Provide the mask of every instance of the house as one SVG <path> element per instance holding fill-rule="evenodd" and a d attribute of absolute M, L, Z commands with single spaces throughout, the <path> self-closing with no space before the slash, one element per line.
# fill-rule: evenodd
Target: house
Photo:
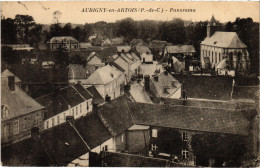
<path fill-rule="evenodd" d="M 171 56 L 173 56 L 180 60 L 182 63 L 185 59 L 185 57 L 190 56 L 190 57 L 194 56 L 195 51 L 196 53 L 194 46 L 192 45 L 185 45 L 179 44 L 181 45 L 174 45 L 166 46 L 164 50 L 164 55 Z"/>
<path fill-rule="evenodd" d="M 68 50 L 69 51 L 78 50 L 79 48 L 79 43 L 76 39 L 71 36 L 60 36 L 56 37 L 53 37 L 47 42 L 49 45 L 50 50 L 53 51 L 57 51 L 62 48 L 64 48 Z"/>
<path fill-rule="evenodd" d="M 181 146 L 176 146 L 177 142 L 182 143 L 182 142 L 188 144 L 183 146 L 183 149 L 180 149 L 177 153 L 177 159 L 188 166 L 196 165 L 196 158 L 193 153 L 192 148 L 190 148 L 190 144 L 193 135 L 198 134 L 211 133 L 222 134 L 226 134 L 232 136 L 238 136 L 248 138 L 250 135 L 248 126 L 252 123 L 244 116 L 245 111 L 241 110 L 240 111 L 232 109 L 215 109 L 210 107 L 208 108 L 180 106 L 181 105 L 159 105 L 153 104 L 135 103 L 129 102 L 129 107 L 135 124 L 146 126 L 150 126 L 151 130 L 150 149 L 152 153 L 155 152 L 157 157 L 166 157 L 170 158 L 169 147 L 173 149 L 178 148 Z M 168 139 L 176 136 L 179 135 L 178 141 L 173 139 Z M 246 112 L 251 113 L 250 110 Z M 174 134 L 175 136 L 168 136 Z M 247 147 L 250 149 L 250 145 Z"/>
<path fill-rule="evenodd" d="M 91 157 L 94 152 L 90 152 L 97 147 L 105 146 L 105 142 L 112 138 L 112 137 L 106 128 L 100 120 L 96 113 L 89 113 L 89 114 L 77 120 L 73 120 L 67 119 L 67 121 L 57 126 L 43 131 L 39 133 L 33 133 L 37 135 L 32 138 L 28 139 L 12 145 L 7 147 L 2 148 L 2 159 L 3 165 L 8 166 L 99 166 L 94 162 L 96 162 L 96 158 Z"/>
<path fill-rule="evenodd" d="M 249 52 L 248 54 L 247 47 L 241 40 L 238 36 L 236 32 L 227 32 L 217 31 L 219 28 L 218 22 L 215 19 L 213 15 L 210 21 L 207 26 L 207 37 L 201 42 L 201 46 L 200 59 L 202 66 L 202 68 L 205 68 L 205 65 L 204 58 L 207 57 L 210 59 L 210 63 L 211 67 L 212 68 L 216 67 L 221 61 L 221 60 L 226 59 L 227 64 L 226 68 L 231 69 L 233 69 L 237 71 L 245 71 L 249 69 L 250 65 Z"/>
<path fill-rule="evenodd" d="M 79 49 L 82 50 L 92 47 L 92 44 L 89 42 L 79 42 Z"/>
<path fill-rule="evenodd" d="M 117 46 L 118 54 L 112 56 L 114 61 L 118 66 L 122 67 L 125 71 L 126 76 L 127 80 L 127 82 L 130 82 L 133 76 L 137 76 L 139 74 L 140 70 L 141 61 L 139 57 L 133 52 L 131 50 L 131 46 Z"/>
<path fill-rule="evenodd" d="M 70 64 L 68 67 L 68 78 L 69 84 L 77 84 L 79 81 L 83 86 L 84 84 L 89 76 L 90 76 L 90 72 L 87 68 L 82 65 L 76 64 Z"/>
<path fill-rule="evenodd" d="M 150 76 L 146 76 L 144 77 L 145 81 L 144 86 L 145 84 L 145 90 L 151 93 L 152 93 L 153 96 L 163 98 L 173 98 L 178 99 L 182 97 L 182 85 L 179 81 L 166 71 L 164 71 L 157 75 L 154 75 L 150 80 Z"/>
<path fill-rule="evenodd" d="M 86 81 L 84 84 L 86 85 L 86 87 L 90 86 L 94 86 L 100 94 L 104 99 L 108 96 L 112 99 L 114 99 L 123 94 L 123 93 L 122 89 L 125 84 L 125 74 L 117 69 L 110 66 L 111 65 L 107 65 L 103 67 L 98 69 L 92 74 L 90 76 Z"/>
<path fill-rule="evenodd" d="M 129 43 L 133 46 L 145 45 L 144 41 L 141 39 L 135 39 L 135 38 Z"/>
<path fill-rule="evenodd" d="M 142 63 L 153 63 L 153 56 L 149 48 L 146 46 L 138 45 L 140 46 L 136 46 L 135 49 L 139 55 L 141 59 Z"/>
<path fill-rule="evenodd" d="M 87 63 L 86 62 L 87 66 L 86 64 L 88 70 L 91 76 L 91 74 L 92 74 L 98 69 L 105 66 L 105 64 L 100 56 L 95 52 L 91 52 L 89 56 L 88 56 L 86 61 Z"/>
<path fill-rule="evenodd" d="M 155 75 L 159 73 L 164 71 L 162 64 L 160 64 L 156 61 L 153 61 L 153 64 L 141 64 L 140 67 L 140 74 L 143 74 L 143 76 L 148 75 L 153 76 L 151 75 Z"/>
<path fill-rule="evenodd" d="M 103 40 L 101 44 L 101 46 L 111 46 L 112 44 L 112 43 L 108 38 L 104 40 Z"/>
<path fill-rule="evenodd" d="M 20 80 L 15 76 L 8 70 L 5 70 L 1 75 L 1 113 L 2 111 L 1 120 L 1 143 L 2 147 L 21 141 L 25 139 L 30 138 L 30 133 L 32 128 L 36 127 L 41 130 L 43 129 L 43 123 L 44 107 L 38 103 L 32 98 L 23 91 L 19 86 Z"/>
<path fill-rule="evenodd" d="M 46 111 L 44 121 L 44 129 L 48 129 L 55 126 L 63 123 L 66 122 L 66 118 L 67 116 L 71 116 L 75 119 L 77 119 L 83 116 L 84 116 L 92 111 L 92 95 L 85 89 L 84 89 L 82 85 L 78 84 L 64 88 L 58 90 L 53 93 L 49 94 L 45 96 L 42 96 L 36 99 L 37 102 L 46 107 Z"/>
<path fill-rule="evenodd" d="M 119 45 L 123 45 L 124 43 L 124 37 L 119 37 L 111 39 L 112 44 L 115 46 Z"/>

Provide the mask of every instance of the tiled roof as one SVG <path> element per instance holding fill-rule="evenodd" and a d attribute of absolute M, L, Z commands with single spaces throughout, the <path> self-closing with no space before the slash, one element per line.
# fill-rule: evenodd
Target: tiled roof
<path fill-rule="evenodd" d="M 108 64 L 113 67 L 113 66 L 123 72 L 125 72 L 125 70 L 119 65 L 113 61 Z"/>
<path fill-rule="evenodd" d="M 10 90 L 8 86 L 8 77 L 1 77 L 1 105 L 7 105 L 9 108 L 9 114 L 7 118 L 6 119 L 2 119 L 2 121 L 12 118 L 24 115 L 44 108 L 44 107 L 37 102 L 23 91 L 20 87 L 15 84 L 15 90 L 13 91 Z"/>
<path fill-rule="evenodd" d="M 56 162 L 57 166 L 65 166 L 70 162 L 75 159 L 88 152 L 90 151 L 76 132 L 70 125 L 68 122 L 62 124 L 49 129 L 45 131 L 41 134 L 41 138 L 43 143 L 49 154 L 55 162 Z"/>
<path fill-rule="evenodd" d="M 130 114 L 128 103 L 128 98 L 124 95 L 113 100 L 109 103 L 107 103 L 99 107 L 98 112 L 98 114 L 102 122 L 105 124 L 112 136 L 114 136 L 122 133 L 134 124 L 132 118 Z"/>
<path fill-rule="evenodd" d="M 132 45 L 143 44 L 144 44 L 144 41 L 141 39 L 134 39 L 130 42 Z"/>
<path fill-rule="evenodd" d="M 129 107 L 131 110 L 132 115 L 136 124 L 154 126 L 170 127 L 171 128 L 191 130 L 198 131 L 215 132 L 222 133 L 244 135 L 248 135 L 248 127 L 250 123 L 245 117 L 245 115 L 243 111 L 220 109 L 209 108 L 193 107 L 174 105 L 163 105 L 151 104 L 135 103 L 129 102 Z"/>
<path fill-rule="evenodd" d="M 106 84 L 116 79 L 122 75 L 123 73 L 120 71 L 114 68 L 109 65 L 107 65 L 103 67 L 98 69 L 87 79 L 86 84 L 90 85 L 94 85 L 101 84 L 101 85 Z"/>
<path fill-rule="evenodd" d="M 68 67 L 69 71 L 68 76 L 69 79 L 76 79 L 74 80 L 81 79 L 87 79 L 86 72 L 87 74 L 87 68 L 85 67 L 83 67 L 83 65 L 74 64 L 70 64 Z"/>
<path fill-rule="evenodd" d="M 236 32 L 223 32 L 217 31 L 210 37 L 209 38 L 207 37 L 200 43 L 202 44 L 212 46 L 227 48 L 247 48 L 247 46 L 241 41 Z"/>
<path fill-rule="evenodd" d="M 92 100 L 93 104 L 102 104 L 104 101 L 104 99 L 96 89 L 94 86 L 90 86 L 92 87 L 88 87 L 87 90 L 92 94 L 93 98 Z"/>
<path fill-rule="evenodd" d="M 148 54 L 146 53 L 150 54 L 151 54 L 151 53 L 150 49 L 146 46 L 136 46 L 135 48 L 137 52 L 141 55 L 144 53 L 145 53 Z"/>
<path fill-rule="evenodd" d="M 209 100 L 193 99 L 189 99 L 189 98 L 184 101 L 183 99 L 178 99 L 164 98 L 160 100 L 165 104 L 178 105 L 183 105 L 184 102 L 185 104 L 185 106 L 195 107 L 202 108 L 212 108 L 219 109 L 238 110 L 244 110 L 255 109 L 255 107 L 253 103 L 246 102 L 228 101 L 224 101 L 216 100 L 218 101 L 213 100 Z"/>
<path fill-rule="evenodd" d="M 118 52 L 122 52 L 123 49 L 125 53 L 130 52 L 131 48 L 131 46 L 123 45 L 125 46 L 117 46 L 117 50 Z"/>
<path fill-rule="evenodd" d="M 155 90 L 155 92 L 157 92 L 159 97 L 169 97 L 173 95 L 181 86 L 180 82 L 170 74 L 165 75 L 163 71 L 162 73 L 158 75 L 158 81 L 155 81 L 153 77 L 151 80 L 152 86 L 155 86 L 150 88 L 152 89 L 153 87 Z"/>
<path fill-rule="evenodd" d="M 8 69 L 6 69 L 1 73 L 1 77 L 15 76 L 15 83 L 21 82 L 21 80 L 16 76 Z"/>
<path fill-rule="evenodd" d="M 42 105 L 46 107 L 47 111 L 46 116 L 44 117 L 49 118 L 56 115 L 69 109 L 69 106 L 73 107 L 74 106 L 79 104 L 93 97 L 79 84 L 74 85 L 76 86 L 70 86 L 65 88 L 59 89 L 61 90 L 56 90 L 56 92 L 37 98 L 36 101 L 40 103 Z"/>
<path fill-rule="evenodd" d="M 83 138 L 91 149 L 92 149 L 103 143 L 111 138 L 113 138 L 112 137 L 105 126 L 104 125 L 99 118 L 96 113 L 92 113 L 82 118 L 75 122 L 75 126 Z"/>
<path fill-rule="evenodd" d="M 74 121 L 74 128 L 67 122 L 51 128 L 40 133 L 41 135 L 40 139 L 37 144 L 32 138 L 17 143 L 1 149 L 2 155 L 1 159 L 5 166 L 67 166 L 67 164 L 86 153 L 90 151 L 88 147 L 91 149 L 103 143 L 111 138 L 111 136 L 103 124 L 99 119 L 96 113 L 91 113 L 86 116 Z M 33 162 L 39 161 L 36 159 L 43 160 L 47 162 L 43 164 L 35 165 Z M 28 158 L 32 162 L 28 163 Z M 21 164 L 22 162 L 26 162 L 26 164 Z M 33 157 L 36 160 L 32 160 Z M 83 139 L 82 141 L 81 136 Z"/>
<path fill-rule="evenodd" d="M 80 84 L 77 84 L 71 87 L 74 87 L 81 95 L 82 96 L 87 100 L 93 98 L 93 95 L 86 89 Z"/>
<path fill-rule="evenodd" d="M 167 52 L 172 54 L 177 53 L 194 53 L 196 52 L 194 46 L 192 45 L 174 45 L 170 46 L 166 46 L 166 48 Z"/>
<path fill-rule="evenodd" d="M 56 37 L 52 37 L 48 42 L 49 43 L 60 43 L 65 39 L 67 41 L 76 42 L 74 43 L 78 42 L 74 37 L 70 36 L 60 36 Z"/>
<path fill-rule="evenodd" d="M 186 92 L 187 97 L 190 98 L 210 99 L 219 100 L 230 100 L 231 98 L 232 84 L 233 80 L 231 77 L 219 76 L 195 76 L 189 75 L 191 76 L 185 75 L 180 75 L 174 74 L 176 75 L 172 75 L 183 85 L 183 88 Z"/>

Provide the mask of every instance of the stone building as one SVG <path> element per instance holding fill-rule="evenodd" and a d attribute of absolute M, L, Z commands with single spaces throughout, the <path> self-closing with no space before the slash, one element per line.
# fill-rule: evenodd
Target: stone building
<path fill-rule="evenodd" d="M 226 63 L 225 67 L 222 67 L 223 69 L 239 71 L 245 71 L 249 69 L 250 65 L 249 54 L 247 50 L 247 47 L 241 40 L 238 36 L 236 32 L 228 32 L 218 31 L 220 26 L 219 26 L 217 21 L 215 19 L 213 15 L 207 27 L 207 37 L 201 43 L 201 47 L 200 58 L 202 66 L 202 68 L 207 69 L 207 67 L 215 68 L 223 59 L 226 59 Z M 205 60 L 209 60 L 209 64 L 207 61 Z"/>

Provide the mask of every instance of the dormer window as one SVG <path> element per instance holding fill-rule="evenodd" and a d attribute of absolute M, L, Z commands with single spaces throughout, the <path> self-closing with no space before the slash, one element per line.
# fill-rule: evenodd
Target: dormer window
<path fill-rule="evenodd" d="M 217 40 L 216 42 L 215 40 L 214 45 L 217 44 Z"/>
<path fill-rule="evenodd" d="M 8 117 L 9 115 L 9 107 L 6 105 L 2 105 L 1 108 L 2 113 L 1 114 L 2 119 L 4 119 Z"/>

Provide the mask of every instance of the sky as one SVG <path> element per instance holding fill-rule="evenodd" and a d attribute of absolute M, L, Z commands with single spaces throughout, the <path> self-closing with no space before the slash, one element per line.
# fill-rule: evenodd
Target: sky
<path fill-rule="evenodd" d="M 114 22 L 121 19 L 129 17 L 133 18 L 135 20 L 143 20 L 147 19 L 152 20 L 164 20 L 162 21 L 170 20 L 174 18 L 182 18 L 183 20 L 200 21 L 210 20 L 213 14 L 216 19 L 222 22 L 235 21 L 236 17 L 244 18 L 251 17 L 254 21 L 259 22 L 259 2 L 212 2 L 196 2 L 192 1 L 188 2 L 178 1 L 172 2 L 160 1 L 162 2 L 155 1 L 129 2 L 117 1 L 111 2 L 75 1 L 43 1 L 39 2 L 23 1 L 10 1 L 6 2 L 1 2 L 1 13 L 6 18 L 14 18 L 16 14 L 31 15 L 37 23 L 45 24 L 49 24 L 53 23 L 53 13 L 58 10 L 62 13 L 59 20 L 62 23 L 73 23 L 77 24 L 94 23 L 98 21 Z M 82 12 L 83 8 L 86 9 L 102 8 L 106 8 L 106 12 Z M 122 8 L 129 8 L 131 9 L 136 8 L 137 12 L 114 12 L 111 10 L 117 10 Z M 173 9 L 195 9 L 195 12 L 174 12 Z M 149 9 L 157 10 L 159 8 L 158 12 L 149 12 Z M 140 12 L 141 10 L 147 12 Z"/>

